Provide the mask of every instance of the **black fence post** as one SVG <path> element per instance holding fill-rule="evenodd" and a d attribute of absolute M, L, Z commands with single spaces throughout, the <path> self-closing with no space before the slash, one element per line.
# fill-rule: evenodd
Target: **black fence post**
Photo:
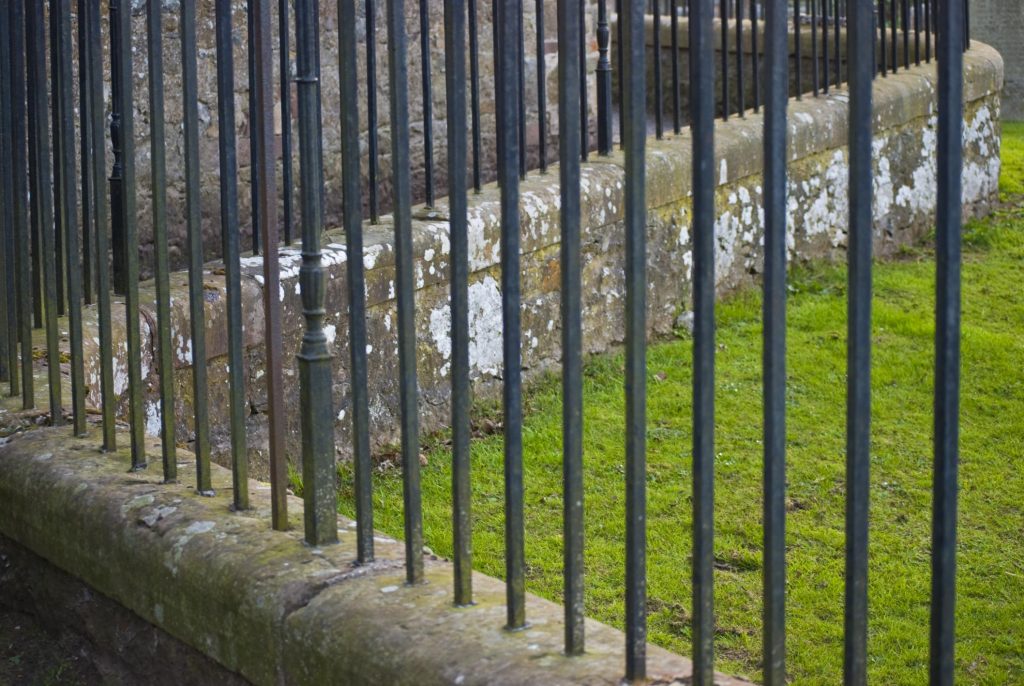
<path fill-rule="evenodd" d="M 572 60 L 583 37 L 579 32 L 578 5 L 574 0 L 557 0 L 558 47 L 560 195 L 561 238 L 560 242 L 563 412 L 562 419 L 563 443 L 563 538 L 565 630 L 565 651 L 567 655 L 581 655 L 585 646 L 584 605 L 584 568 L 582 410 L 582 320 L 580 234 L 581 229 L 580 156 L 582 133 L 579 127 L 580 88 L 579 75 Z M 611 145 L 611 90 L 610 75 L 601 92 L 603 80 L 599 61 L 599 123 L 602 115 L 600 104 L 605 103 L 605 119 L 597 129 L 605 135 L 603 154 L 609 154 Z"/>
<path fill-rule="evenodd" d="M 847 380 L 846 507 L 846 541 L 844 682 L 847 686 L 864 685 L 867 680 L 867 591 L 870 422 L 871 267 L 873 222 L 872 125 L 872 12 L 869 3 L 851 3 L 848 22 L 849 78 L 849 204 Z"/>
<path fill-rule="evenodd" d="M 932 559 L 929 680 L 933 686 L 951 686 L 954 682 L 957 520 L 959 441 L 960 341 L 961 302 L 961 195 L 963 104 L 963 60 L 960 41 L 966 30 L 966 6 L 958 0 L 944 0 L 939 13 L 938 52 L 941 57 L 938 64 L 937 205 L 936 249 L 937 261 L 935 361 Z"/>
<path fill-rule="evenodd" d="M 765 87 L 766 94 L 763 132 L 765 203 L 765 269 L 763 285 L 763 352 L 764 548 L 763 610 L 764 624 L 764 677 L 766 686 L 783 686 L 786 682 L 785 657 L 785 588 L 786 569 L 785 552 L 786 352 L 787 113 L 789 82 L 789 69 L 786 7 L 782 2 L 769 3 L 765 19 L 766 42 Z"/>
<path fill-rule="evenodd" d="M 324 282 L 320 241 L 323 224 L 321 196 L 323 170 L 322 165 L 319 105 L 318 25 L 315 0 L 296 0 L 297 77 L 300 160 L 300 186 L 302 201 L 302 264 L 300 270 L 301 291 L 306 327 L 298 357 L 300 377 L 300 402 L 305 539 L 311 546 L 337 542 L 334 425 L 331 360 L 332 356 L 323 327 L 324 311 Z"/>
<path fill-rule="evenodd" d="M 695 319 L 693 361 L 693 613 L 694 685 L 711 686 L 713 679 L 713 570 L 714 394 L 715 327 L 714 320 L 715 286 L 714 262 L 715 180 L 713 77 L 712 12 L 711 0 L 693 0 L 690 21 L 692 136 L 693 221 L 692 225 L 694 265 L 693 296 Z"/>
<path fill-rule="evenodd" d="M 470 461 L 471 428 L 470 419 L 471 395 L 469 352 L 470 345 L 468 283 L 469 272 L 468 211 L 466 175 L 467 135 L 465 78 L 466 13 L 465 0 L 449 0 L 444 6 L 445 63 L 447 112 L 450 244 L 450 294 L 452 361 L 452 509 L 454 564 L 454 602 L 458 607 L 473 603 L 472 582 L 472 537 Z M 544 65 L 543 60 L 543 30 L 538 28 L 538 54 L 539 94 L 543 94 Z M 543 140 L 545 109 L 542 105 L 539 109 L 541 118 L 541 163 L 545 158 Z M 539 27 L 543 14 L 542 2 L 537 2 Z"/>
<path fill-rule="evenodd" d="M 499 131 L 499 153 L 498 168 L 500 188 L 502 329 L 503 335 L 503 411 L 505 428 L 504 445 L 506 584 L 507 628 L 513 630 L 525 627 L 525 552 L 523 511 L 522 420 L 521 393 L 520 258 L 520 232 L 519 181 L 517 164 L 521 142 L 517 134 L 519 113 L 517 80 L 518 64 L 517 47 L 513 41 L 503 41 L 497 46 L 498 74 L 496 104 L 503 117 Z M 521 8 L 521 0 L 497 0 L 497 19 L 499 35 L 509 35 L 514 31 L 516 16 Z"/>
<path fill-rule="evenodd" d="M 626 679 L 640 680 L 646 677 L 647 602 L 646 583 L 646 226 L 645 161 L 646 132 L 645 21 L 643 0 L 623 0 L 624 66 L 621 76 L 624 82 L 623 125 L 625 156 L 625 222 L 626 246 L 625 269 L 626 293 L 625 323 L 626 363 L 625 369 L 626 421 L 625 453 L 626 539 Z"/>

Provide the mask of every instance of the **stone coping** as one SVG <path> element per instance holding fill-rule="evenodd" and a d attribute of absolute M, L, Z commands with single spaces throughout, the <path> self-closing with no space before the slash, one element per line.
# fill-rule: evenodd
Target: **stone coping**
<path fill-rule="evenodd" d="M 289 498 L 291 531 L 276 532 L 269 529 L 269 485 L 251 482 L 252 511 L 231 512 L 229 472 L 214 465 L 215 497 L 198 496 L 191 484 L 195 476 L 190 454 L 179 452 L 179 484 L 162 484 L 158 465 L 131 474 L 127 452 L 101 453 L 99 432 L 74 440 L 66 429 L 38 429 L 10 436 L 0 449 L 0 532 L 227 668 L 255 684 L 407 684 L 411 685 L 618 684 L 623 680 L 624 634 L 598 622 L 587 620 L 587 653 L 572 659 L 561 654 L 564 627 L 561 606 L 531 595 L 527 601 L 528 629 L 512 632 L 504 630 L 505 593 L 502 581 L 474 573 L 475 606 L 455 609 L 452 604 L 452 564 L 427 554 L 425 585 L 406 586 L 401 543 L 382 535 L 377 538 L 378 561 L 364 567 L 356 564 L 355 534 L 348 519 L 338 517 L 340 544 L 312 549 L 301 540 L 302 500 Z M 691 661 L 654 646 L 648 647 L 649 684 L 685 684 L 691 673 Z M 721 675 L 715 682 L 721 686 L 739 686 L 747 682 Z"/>

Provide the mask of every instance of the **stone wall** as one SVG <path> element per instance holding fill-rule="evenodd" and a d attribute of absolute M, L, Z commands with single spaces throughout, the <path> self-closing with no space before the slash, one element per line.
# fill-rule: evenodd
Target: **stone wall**
<path fill-rule="evenodd" d="M 207 260 L 220 257 L 219 163 L 214 0 L 197 0 L 197 25 L 202 227 Z M 163 23 L 169 249 L 173 268 L 185 268 L 187 256 L 185 196 L 179 0 L 163 0 Z M 382 0 L 356 1 L 358 93 L 364 207 L 367 203 L 368 145 L 365 11 L 368 3 L 375 14 L 376 74 L 380 173 L 378 187 L 384 212 L 390 210 L 391 171 L 386 3 Z M 341 148 L 337 2 L 320 1 L 321 68 L 326 226 L 339 226 L 341 209 Z M 133 0 L 133 59 L 139 235 L 143 278 L 152 276 L 153 254 L 145 0 Z M 251 178 L 249 137 L 246 2 L 235 0 L 233 8 L 236 121 L 233 132 L 237 139 L 240 224 L 244 247 L 251 246 Z M 447 177 L 443 10 L 442 0 L 427 0 L 432 89 L 435 179 L 438 197 L 446 195 Z M 421 84 L 419 2 L 404 1 L 408 46 L 412 181 L 414 200 L 420 202 L 424 199 L 423 91 Z M 478 23 L 481 119 L 481 169 L 485 182 L 496 179 L 493 37 L 490 4 L 478 1 Z M 525 81 L 529 162 L 537 167 L 539 133 L 537 105 L 536 13 L 534 3 L 524 3 Z M 557 58 L 555 2 L 545 3 L 546 52 L 544 62 L 547 88 L 548 156 L 553 158 L 557 150 Z M 273 2 L 275 125 L 278 160 L 277 174 L 279 197 L 283 198 L 281 150 L 282 117 L 280 105 L 277 3 Z M 293 86 L 290 94 L 296 223 L 299 219 L 298 184 L 299 172 L 296 92 Z M 109 44 L 106 0 L 102 2 L 104 57 L 109 110 Z M 590 51 L 590 108 L 594 127 L 596 51 Z M 290 69 L 295 73 L 294 11 L 291 11 Z M 587 12 L 587 36 L 593 36 L 592 12 Z M 108 139 L 107 162 L 112 161 Z"/>
<path fill-rule="evenodd" d="M 933 63 L 874 82 L 875 248 L 883 256 L 920 239 L 933 225 L 935 202 L 936 71 Z M 818 259 L 844 260 L 847 235 L 847 92 L 842 90 L 829 96 L 790 102 L 789 260 L 796 262 Z M 688 130 L 647 144 L 649 323 L 651 337 L 670 333 L 678 315 L 691 307 L 690 138 Z M 618 153 L 608 158 L 594 157 L 582 169 L 584 348 L 593 354 L 622 343 L 624 296 L 623 251 L 623 157 Z M 761 115 L 716 123 L 717 214 L 716 279 L 720 294 L 756 282 L 762 267 L 763 225 Z M 558 368 L 560 352 L 558 172 L 554 168 L 544 175 L 531 174 L 522 186 L 522 281 L 523 363 L 529 375 Z M 425 432 L 445 427 L 449 416 L 450 360 L 448 288 L 449 229 L 443 203 L 435 210 L 417 212 L 413 227 L 416 283 L 416 316 L 421 426 Z M 471 365 L 476 397 L 492 397 L 501 386 L 499 191 L 493 185 L 469 199 Z M 392 444 L 398 436 L 397 353 L 393 252 L 389 226 L 366 227 L 364 265 L 367 272 L 371 431 L 376 447 Z M 993 49 L 975 42 L 965 57 L 964 202 L 967 213 L 982 211 L 996 195 L 999 171 L 1001 59 Z M 349 454 L 350 426 L 345 270 L 349 259 L 338 231 L 325 237 L 327 331 L 334 349 L 335 429 L 339 457 Z M 245 259 L 244 295 L 249 442 L 253 474 L 266 477 L 266 398 L 262 349 L 263 323 L 259 258 Z M 221 268 L 211 263 L 206 273 L 206 312 L 212 422 L 215 448 L 222 456 L 227 443 L 227 402 L 225 292 Z M 290 455 L 298 456 L 298 385 L 295 359 L 303 324 L 298 281 L 299 251 L 281 249 L 286 404 Z M 171 280 L 179 440 L 189 440 L 192 415 L 186 279 L 180 272 Z M 143 285 L 143 358 L 148 432 L 157 433 L 160 413 L 154 359 L 154 290 L 149 282 Z M 88 402 L 98 398 L 97 340 L 86 333 Z M 121 319 L 116 321 L 115 390 L 124 397 L 127 385 Z M 86 309 L 86 331 L 94 331 L 95 311 Z"/>
<path fill-rule="evenodd" d="M 1018 0 L 970 0 L 971 37 L 991 45 L 1000 52 L 1005 61 L 1005 84 L 1003 96 L 1003 115 L 1008 120 L 1024 120 L 1024 4 Z"/>
<path fill-rule="evenodd" d="M 358 564 L 353 521 L 338 516 L 338 543 L 314 548 L 303 541 L 303 501 L 288 497 L 289 531 L 273 531 L 270 526 L 269 486 L 250 481 L 251 509 L 236 512 L 231 506 L 231 473 L 215 464 L 210 472 L 215 494 L 206 498 L 195 493 L 195 464 L 183 454 L 179 482 L 166 484 L 157 469 L 129 474 L 129 450 L 102 453 L 98 431 L 77 439 L 63 428 L 39 428 L 0 441 L 0 603 L 15 593 L 18 606 L 64 620 L 63 629 L 82 632 L 108 668 L 101 673 L 108 684 L 316 686 L 356 685 L 421 686 L 520 686 L 524 684 L 621 686 L 626 640 L 621 631 L 587 618 L 585 655 L 565 656 L 563 606 L 527 593 L 524 606 L 531 625 L 524 631 L 507 631 L 505 583 L 483 574 L 473 573 L 474 604 L 456 608 L 453 602 L 453 564 L 423 550 L 425 584 L 406 584 L 403 545 L 391 537 L 376 535 L 374 561 Z M 645 660 L 650 684 L 679 685 L 692 682 L 692 661 L 647 643 Z M 715 674 L 717 686 L 750 686 L 748 681 Z"/>

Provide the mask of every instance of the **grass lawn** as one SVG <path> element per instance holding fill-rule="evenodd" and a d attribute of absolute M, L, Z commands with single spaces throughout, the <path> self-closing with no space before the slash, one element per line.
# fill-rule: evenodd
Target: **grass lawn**
<path fill-rule="evenodd" d="M 966 684 L 1024 684 L 1024 254 L 1024 125 L 1004 125 L 1004 207 L 992 217 L 965 229 L 961 489 L 959 530 L 957 681 Z M 930 553 L 932 398 L 935 262 L 929 246 L 907 251 L 899 261 L 878 264 L 874 272 L 873 407 L 870 561 L 870 681 L 876 684 L 922 684 L 927 678 Z M 788 668 L 795 684 L 840 684 L 842 669 L 846 281 L 842 265 L 817 265 L 792 272 L 788 314 Z M 755 289 L 732 296 L 718 308 L 715 540 L 716 667 L 723 671 L 760 679 L 761 641 L 762 454 L 760 293 Z M 650 346 L 648 372 L 648 552 L 650 640 L 682 654 L 691 653 L 691 341 L 683 337 Z M 622 628 L 624 507 L 622 355 L 590 358 L 585 369 L 586 607 L 588 615 Z M 532 592 L 558 601 L 562 585 L 560 409 L 559 380 L 550 377 L 535 384 L 526 396 L 525 457 L 527 588 Z M 472 448 L 475 568 L 497 577 L 503 575 L 502 437 L 495 433 L 477 440 Z M 426 541 L 440 555 L 451 555 L 450 455 L 442 434 L 425 440 L 429 461 L 422 474 Z M 401 536 L 401 476 L 389 469 L 375 477 L 376 527 Z M 343 511 L 352 516 L 350 470 L 342 467 Z M 481 407 L 479 417 L 494 416 L 497 409 Z"/>

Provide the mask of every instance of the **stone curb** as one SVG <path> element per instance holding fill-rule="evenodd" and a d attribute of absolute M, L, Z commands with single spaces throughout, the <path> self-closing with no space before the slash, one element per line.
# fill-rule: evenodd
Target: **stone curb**
<path fill-rule="evenodd" d="M 215 497 L 199 497 L 188 484 L 195 480 L 189 454 L 180 453 L 180 484 L 162 484 L 156 467 L 130 474 L 127 452 L 101 454 L 97 432 L 76 440 L 64 429 L 38 429 L 13 436 L 0 449 L 0 532 L 81 580 L 134 613 L 255 684 L 407 684 L 411 685 L 620 684 L 624 661 L 624 638 L 620 631 L 588 620 L 587 655 L 576 659 L 562 656 L 562 607 L 531 595 L 527 602 L 528 630 L 504 631 L 504 584 L 496 579 L 474 573 L 476 605 L 458 610 L 452 606 L 452 565 L 429 555 L 426 585 L 405 586 L 401 544 L 386 537 L 378 537 L 379 560 L 368 566 L 355 565 L 355 535 L 344 518 L 339 518 L 340 544 L 315 550 L 301 542 L 301 499 L 289 499 L 291 531 L 277 533 L 269 529 L 269 486 L 254 481 L 251 486 L 254 509 L 240 514 L 230 511 L 230 473 L 214 466 Z M 649 645 L 650 684 L 688 684 L 690 661 Z M 739 686 L 747 682 L 723 676 L 715 682 L 723 686 Z"/>

